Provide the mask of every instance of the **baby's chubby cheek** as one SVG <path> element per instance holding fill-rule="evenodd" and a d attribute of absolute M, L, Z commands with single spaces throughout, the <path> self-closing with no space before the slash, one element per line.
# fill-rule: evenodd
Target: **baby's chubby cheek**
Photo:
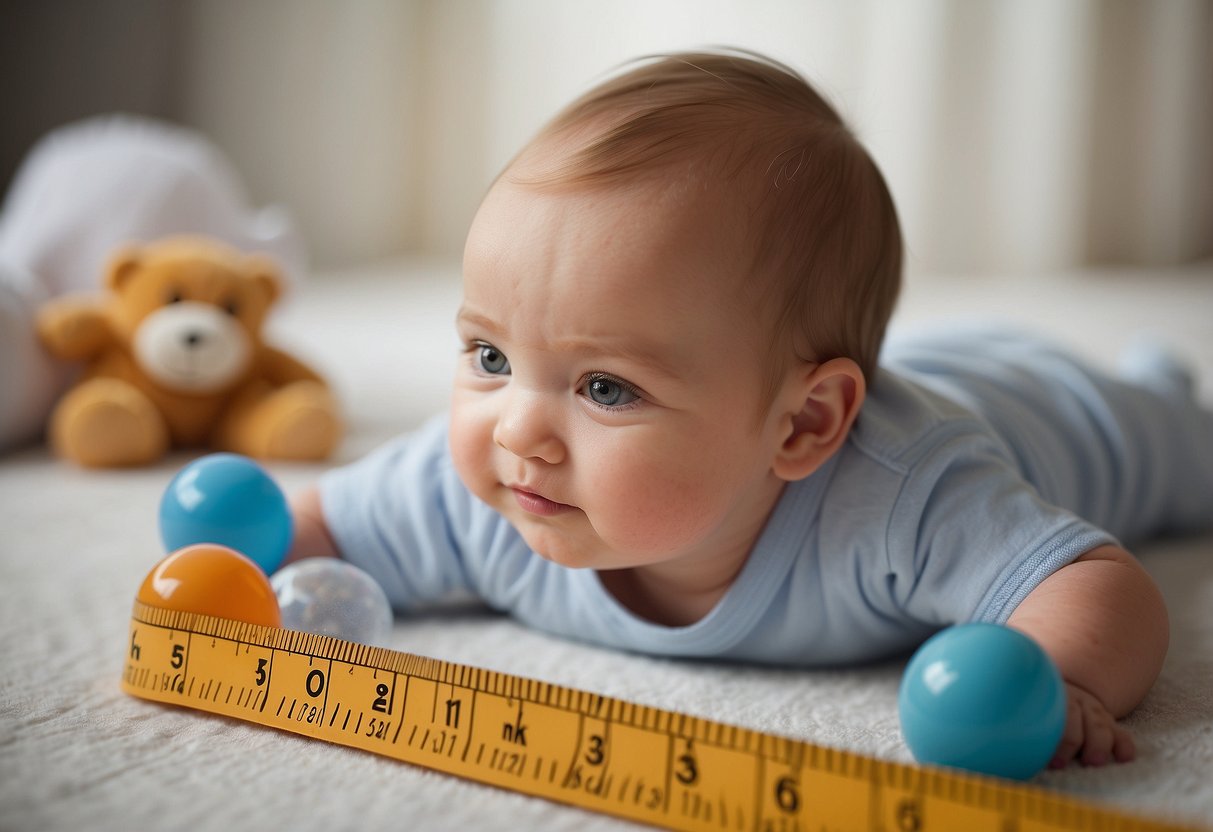
<path fill-rule="evenodd" d="M 615 550 L 642 555 L 648 553 L 672 553 L 701 542 L 713 534 L 720 525 L 727 509 L 722 503 L 720 490 L 712 488 L 712 482 L 702 479 L 694 482 L 663 478 L 659 475 L 613 479 L 600 478 L 582 507 L 599 536 Z"/>
<path fill-rule="evenodd" d="M 496 478 L 490 467 L 492 447 L 491 430 L 479 429 L 476 422 L 462 417 L 458 409 L 452 409 L 449 424 L 448 443 L 454 468 L 466 487 L 479 498 L 486 499 L 491 488 L 496 482 Z"/>

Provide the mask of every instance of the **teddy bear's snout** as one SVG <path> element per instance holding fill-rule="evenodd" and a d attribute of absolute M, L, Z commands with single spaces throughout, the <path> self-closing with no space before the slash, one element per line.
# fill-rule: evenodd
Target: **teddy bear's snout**
<path fill-rule="evenodd" d="M 134 337 L 135 356 L 140 366 L 149 376 L 168 389 L 198 393 L 217 390 L 232 382 L 248 368 L 251 354 L 250 340 L 244 328 L 234 319 L 216 306 L 202 302 L 184 301 L 160 308 L 141 322 Z"/>

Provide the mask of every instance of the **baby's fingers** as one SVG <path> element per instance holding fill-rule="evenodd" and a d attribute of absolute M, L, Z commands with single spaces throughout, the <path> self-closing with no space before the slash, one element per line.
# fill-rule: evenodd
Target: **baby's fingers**
<path fill-rule="evenodd" d="M 1097 699 L 1076 686 L 1067 685 L 1067 716 L 1061 740 L 1050 764 L 1050 768 L 1062 768 L 1077 757 L 1083 765 L 1102 766 L 1112 761 L 1125 762 L 1133 759 L 1136 753 L 1135 744 L 1129 731 L 1118 723 Z"/>
<path fill-rule="evenodd" d="M 1113 730 L 1114 734 L 1113 751 L 1113 757 L 1116 762 L 1129 762 L 1136 758 L 1136 747 L 1131 733 L 1123 726 L 1118 723 L 1114 723 Z"/>
<path fill-rule="evenodd" d="M 1066 721 L 1061 739 L 1048 767 L 1055 769 L 1065 768 L 1075 756 L 1083 744 L 1084 726 L 1082 709 L 1075 695 L 1071 691 L 1068 698 Z"/>
<path fill-rule="evenodd" d="M 1089 766 L 1103 766 L 1112 759 L 1115 723 L 1110 714 L 1096 702 L 1088 700 L 1082 703 L 1081 708 L 1084 727 L 1082 748 L 1080 760 L 1083 764 Z"/>

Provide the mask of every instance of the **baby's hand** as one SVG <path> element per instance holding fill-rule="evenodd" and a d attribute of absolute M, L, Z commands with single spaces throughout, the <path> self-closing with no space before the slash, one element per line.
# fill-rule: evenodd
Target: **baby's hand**
<path fill-rule="evenodd" d="M 1118 723 L 1096 697 L 1074 684 L 1067 682 L 1068 712 L 1062 738 L 1049 767 L 1055 769 L 1063 768 L 1076 758 L 1084 765 L 1101 766 L 1111 761 L 1128 762 L 1135 757 L 1135 744 L 1129 731 Z"/>
<path fill-rule="evenodd" d="M 324 520 L 318 488 L 310 487 L 292 497 L 290 503 L 294 529 L 292 544 L 283 565 L 289 564 L 306 557 L 329 556 L 338 556 L 337 548 Z"/>

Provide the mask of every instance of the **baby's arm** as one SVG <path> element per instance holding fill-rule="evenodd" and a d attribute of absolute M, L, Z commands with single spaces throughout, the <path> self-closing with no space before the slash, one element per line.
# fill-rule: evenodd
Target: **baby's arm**
<path fill-rule="evenodd" d="M 321 506 L 319 489 L 313 486 L 291 497 L 290 506 L 294 524 L 294 535 L 284 565 L 303 558 L 320 556 L 331 557 L 339 556 L 339 552 L 325 522 Z"/>
<path fill-rule="evenodd" d="M 1161 670 L 1169 639 L 1169 624 L 1164 601 L 1154 582 L 1130 554 L 1112 544 L 1096 548 L 1054 573 L 1027 596 L 1010 617 L 1007 624 L 1032 636 L 1056 662 L 1068 686 L 1069 710 L 1064 734 L 1052 764 L 1062 766 L 1077 756 L 1084 764 L 1095 765 L 1132 759 L 1135 753 L 1131 735 L 1114 721 L 1127 715 L 1144 697 Z"/>

